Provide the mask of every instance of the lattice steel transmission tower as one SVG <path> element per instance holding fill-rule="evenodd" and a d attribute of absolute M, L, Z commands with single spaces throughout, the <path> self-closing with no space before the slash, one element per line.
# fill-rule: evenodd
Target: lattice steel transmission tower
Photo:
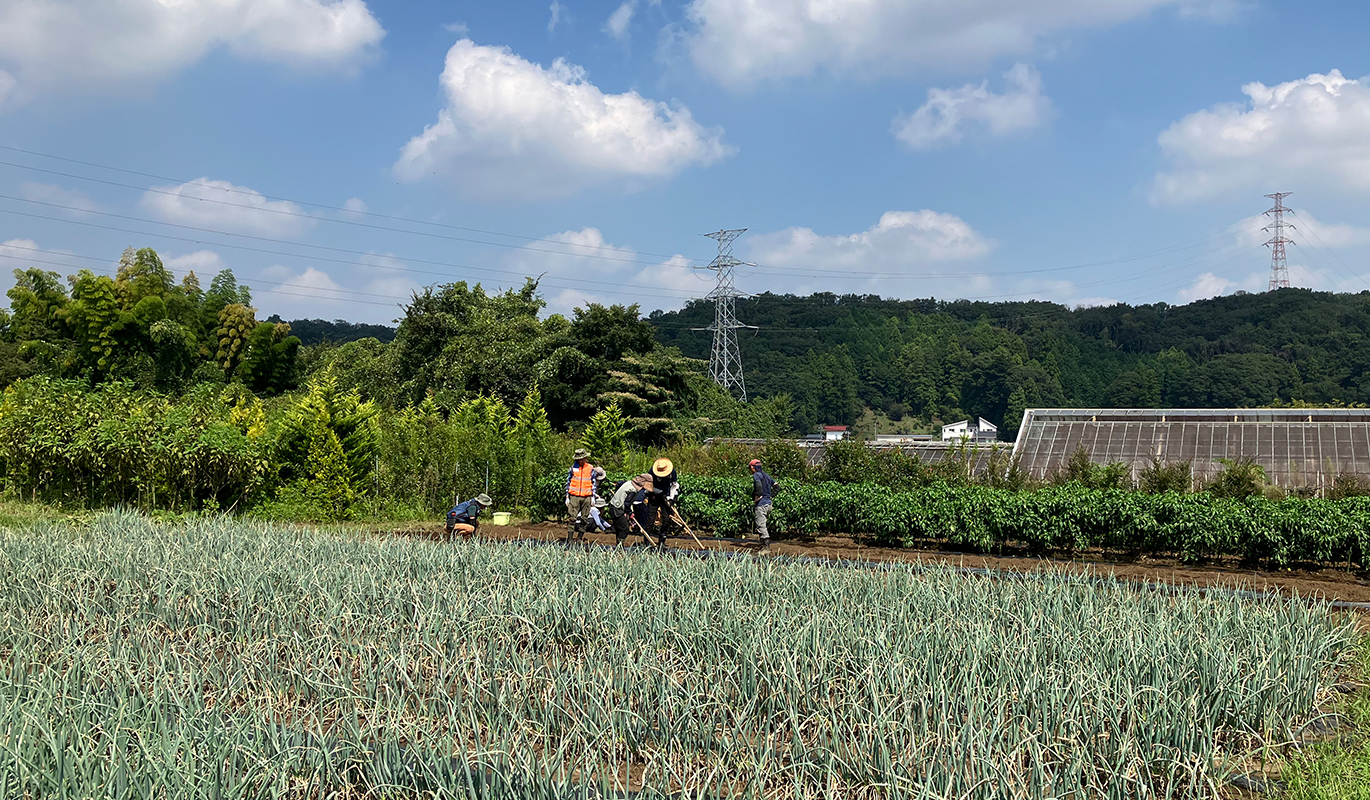
<path fill-rule="evenodd" d="M 755 327 L 738 323 L 735 312 L 735 299 L 745 294 L 737 291 L 734 281 L 734 268 L 747 264 L 732 256 L 732 243 L 747 229 L 732 229 L 703 234 L 718 242 L 718 256 L 704 268 L 717 272 L 717 285 L 705 298 L 715 303 L 715 321 L 710 327 L 695 329 L 713 331 L 712 350 L 709 367 L 710 377 L 727 391 L 737 393 L 741 401 L 746 402 L 746 389 L 737 335 L 737 329 Z"/>
<path fill-rule="evenodd" d="M 1286 245 L 1295 243 L 1284 236 L 1284 228 L 1294 228 L 1294 226 L 1283 221 L 1283 213 L 1291 210 L 1283 205 L 1283 199 L 1291 195 L 1291 192 L 1278 192 L 1264 196 L 1274 199 L 1274 207 L 1264 213 L 1272 218 L 1272 222 L 1261 230 L 1272 232 L 1272 238 L 1264 244 L 1272 248 L 1272 259 L 1268 291 L 1290 287 L 1286 255 Z"/>

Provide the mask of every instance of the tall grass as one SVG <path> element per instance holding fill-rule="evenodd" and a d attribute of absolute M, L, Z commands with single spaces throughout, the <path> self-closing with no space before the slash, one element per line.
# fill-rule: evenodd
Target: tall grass
<path fill-rule="evenodd" d="M 1251 747 L 1285 741 L 1318 700 L 1323 675 L 1350 647 L 1352 628 L 1315 605 L 1142 594 L 1123 584 L 1088 586 L 1059 575 L 1041 582 L 977 580 L 946 571 L 848 570 L 744 561 L 689 561 L 478 542 L 449 545 L 397 539 L 361 538 L 215 519 L 164 527 L 132 515 L 106 515 L 82 530 L 52 524 L 0 532 L 0 797 L 347 797 L 580 797 L 610 790 L 762 797 L 1216 797 L 1222 778 Z"/>

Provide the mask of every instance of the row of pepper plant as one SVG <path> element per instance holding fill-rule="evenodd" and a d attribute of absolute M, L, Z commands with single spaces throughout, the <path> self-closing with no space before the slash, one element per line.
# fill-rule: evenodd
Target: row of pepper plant
<path fill-rule="evenodd" d="M 778 535 L 860 534 L 886 546 L 949 545 L 980 553 L 1023 549 L 1042 554 L 1070 553 L 1099 548 L 1133 554 L 1174 554 L 1189 562 L 1229 556 L 1281 568 L 1296 563 L 1341 563 L 1370 568 L 1370 497 L 1269 499 L 1258 496 L 1239 499 L 1217 497 L 1206 492 L 1149 494 L 1121 489 L 1093 489 L 1070 483 L 1028 491 L 936 484 L 898 492 L 871 483 L 791 483 L 781 480 L 770 519 L 771 530 Z M 750 534 L 753 525 L 750 479 L 682 476 L 678 508 L 691 527 L 725 537 Z M 548 518 L 564 516 L 564 472 L 543 477 L 536 486 L 534 511 Z M 606 499 L 627 475 L 611 475 L 599 487 Z"/>

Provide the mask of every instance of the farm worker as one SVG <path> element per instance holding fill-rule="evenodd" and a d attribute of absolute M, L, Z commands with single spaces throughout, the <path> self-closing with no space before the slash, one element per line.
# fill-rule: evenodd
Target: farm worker
<path fill-rule="evenodd" d="M 663 546 L 671 524 L 670 515 L 674 510 L 674 502 L 679 493 L 679 486 L 676 470 L 671 460 L 663 457 L 655 460 L 651 469 L 652 487 L 646 494 L 645 517 L 640 521 L 644 530 L 651 531 L 655 524 L 659 522 L 658 547 Z"/>
<path fill-rule="evenodd" d="M 642 502 L 645 494 L 653 485 L 652 476 L 644 473 L 619 485 L 608 504 L 607 514 L 615 533 L 617 547 L 622 546 L 630 532 L 633 508 Z"/>
<path fill-rule="evenodd" d="M 760 553 L 769 553 L 769 535 L 767 526 L 768 516 L 771 510 L 775 484 L 775 480 L 761 469 L 761 461 L 754 459 L 749 462 L 749 468 L 753 478 L 754 519 L 756 532 L 760 539 Z"/>
<path fill-rule="evenodd" d="M 568 511 L 568 543 L 577 537 L 583 539 L 586 526 L 591 525 L 591 512 L 599 478 L 604 472 L 588 462 L 590 453 L 581 447 L 573 452 L 574 463 L 568 472 L 566 488 L 566 504 Z"/>
<path fill-rule="evenodd" d="M 591 524 L 595 532 L 601 532 L 609 529 L 609 523 L 603 516 L 607 503 L 602 496 L 596 495 L 593 499 L 591 511 Z"/>
<path fill-rule="evenodd" d="M 447 513 L 446 528 L 447 535 L 449 539 L 454 531 L 468 538 L 475 533 L 479 525 L 478 516 L 483 509 L 488 508 L 494 503 L 486 493 L 481 493 L 476 498 L 456 505 Z"/>

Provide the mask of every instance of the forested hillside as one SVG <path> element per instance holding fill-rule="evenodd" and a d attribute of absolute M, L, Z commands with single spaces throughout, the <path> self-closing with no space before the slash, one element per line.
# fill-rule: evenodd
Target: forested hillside
<path fill-rule="evenodd" d="M 870 425 L 928 429 L 933 423 L 979 415 L 1002 425 L 1001 433 L 1013 435 L 1027 406 L 1247 407 L 1294 401 L 1325 403 L 1370 403 L 1370 293 L 1334 294 L 1287 288 L 1272 293 L 1231 295 L 1179 306 L 1163 304 L 1072 309 L 1048 302 L 897 301 L 868 296 L 766 294 L 738 303 L 738 318 L 761 329 L 739 333 L 749 393 L 759 398 L 787 394 L 794 402 L 797 427 L 856 422 L 867 408 L 880 412 Z M 690 330 L 712 322 L 712 305 L 696 301 L 680 311 L 651 314 L 658 340 L 696 358 L 708 358 L 710 333 Z"/>
<path fill-rule="evenodd" d="M 396 328 L 387 325 L 360 323 L 351 323 L 341 319 L 330 321 L 319 319 L 298 319 L 286 321 L 278 315 L 273 315 L 267 318 L 267 322 L 278 323 L 284 322 L 290 325 L 292 334 L 298 337 L 303 345 L 309 346 L 323 343 L 342 344 L 367 338 L 373 338 L 383 343 L 387 343 L 393 340 L 396 334 Z"/>

